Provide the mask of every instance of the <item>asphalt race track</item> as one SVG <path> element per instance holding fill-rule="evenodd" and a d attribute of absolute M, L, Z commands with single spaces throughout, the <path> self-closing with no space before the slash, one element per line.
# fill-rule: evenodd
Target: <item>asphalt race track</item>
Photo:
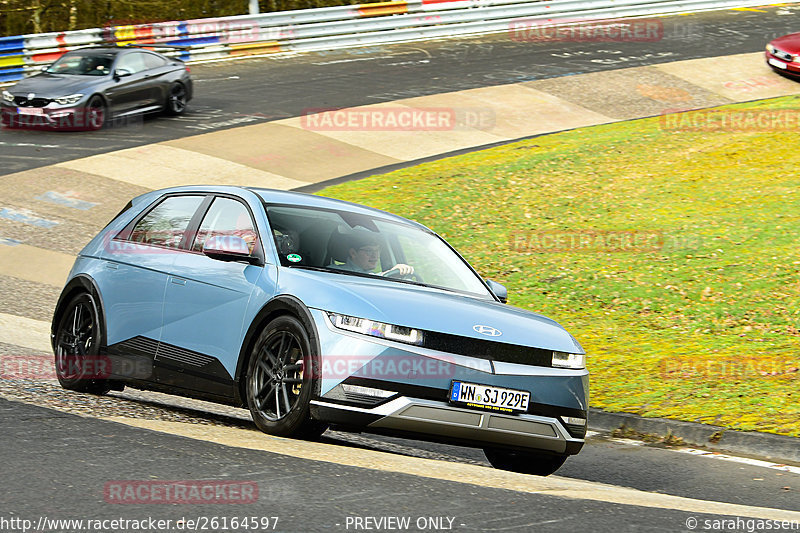
<path fill-rule="evenodd" d="M 537 478 L 493 470 L 480 450 L 331 430 L 317 443 L 274 438 L 256 431 L 246 411 L 130 389 L 101 398 L 62 391 L 54 381 L 0 379 L 0 441 L 5 467 L 0 475 L 0 532 L 29 530 L 70 531 L 242 531 L 229 522 L 235 518 L 267 518 L 252 529 L 292 532 L 383 531 L 715 531 L 800 530 L 800 465 L 775 465 L 754 459 L 701 457 L 688 447 L 652 444 L 592 432 L 582 453 L 569 459 L 555 477 Z M 88 133 L 0 130 L 1 189 L 8 197 L 18 193 L 14 173 L 41 168 L 43 184 L 50 165 L 122 149 L 231 129 L 301 115 L 309 109 L 359 106 L 486 87 L 760 51 L 769 39 L 797 30 L 800 8 L 772 6 L 664 18 L 661 40 L 635 43 L 516 42 L 504 34 L 191 66 L 197 93 L 188 113 L 180 118 L 150 117 Z M 47 218 L 36 219 L 18 209 L 0 223 L 1 355 L 46 354 L 46 334 L 46 322 L 59 289 L 52 281 L 64 275 L 58 269 L 117 208 L 120 201 L 142 189 L 137 184 L 96 181 L 107 203 L 92 209 L 69 197 L 55 198 L 74 211 L 54 235 L 41 237 Z M 222 499 L 192 504 L 113 500 L 113 486 L 182 480 L 256 487 L 256 498 L 232 504 Z M 111 524 L 62 524 L 50 520 L 71 519 L 144 520 L 172 520 L 168 528 Z M 4 252 L 37 247 L 28 272 L 12 273 Z M 11 240 L 2 232 L 16 230 Z"/>
<path fill-rule="evenodd" d="M 564 42 L 548 43 L 516 42 L 505 33 L 467 39 L 431 41 L 290 56 L 192 66 L 196 97 L 184 117 L 147 119 L 91 133 L 0 131 L 0 173 L 5 174 L 95 154 L 259 122 L 301 115 L 308 109 L 349 107 L 468 89 L 699 58 L 762 51 L 767 41 L 797 29 L 796 13 L 776 7 L 762 9 L 732 10 L 663 18 L 663 38 L 654 42 L 625 42 L 603 43 Z"/>

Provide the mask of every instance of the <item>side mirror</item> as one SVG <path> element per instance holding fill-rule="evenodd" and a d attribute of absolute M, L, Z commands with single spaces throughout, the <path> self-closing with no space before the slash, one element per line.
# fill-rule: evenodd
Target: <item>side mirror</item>
<path fill-rule="evenodd" d="M 503 303 L 507 303 L 507 295 L 508 293 L 506 287 L 501 284 L 491 280 L 486 280 L 487 285 L 494 295 Z"/>
<path fill-rule="evenodd" d="M 124 77 L 131 76 L 132 72 L 126 69 L 120 68 L 119 68 L 114 71 L 114 78 L 118 80 Z"/>
<path fill-rule="evenodd" d="M 213 236 L 207 239 L 203 248 L 203 253 L 210 258 L 222 261 L 245 261 L 251 264 L 257 265 L 261 264 L 261 259 L 250 254 L 250 249 L 247 243 L 243 238 L 236 236 Z"/>

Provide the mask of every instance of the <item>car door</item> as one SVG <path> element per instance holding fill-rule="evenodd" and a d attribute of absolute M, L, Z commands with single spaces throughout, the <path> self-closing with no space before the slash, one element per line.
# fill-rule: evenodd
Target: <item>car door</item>
<path fill-rule="evenodd" d="M 104 265 L 97 277 L 105 309 L 106 329 L 106 343 L 109 355 L 116 356 L 136 363 L 135 368 L 152 368 L 162 332 L 164 295 L 170 269 L 187 234 L 189 223 L 204 200 L 205 195 L 173 195 L 160 199 L 133 220 L 109 242 L 103 254 Z M 153 374 L 126 376 L 141 379 L 153 379 Z"/>
<path fill-rule="evenodd" d="M 263 267 L 241 262 L 212 259 L 203 254 L 203 246 L 207 239 L 216 236 L 236 236 L 245 239 L 253 253 L 261 254 L 261 246 L 251 212 L 247 205 L 239 199 L 225 196 L 216 196 L 203 217 L 190 248 L 176 257 L 166 286 L 162 339 L 157 357 L 158 375 L 173 386 L 198 391 L 218 397 L 230 397 L 233 393 L 233 383 L 248 304 Z"/>
<path fill-rule="evenodd" d="M 114 83 L 106 92 L 111 110 L 115 115 L 124 114 L 154 104 L 154 97 L 152 91 L 152 85 L 148 77 L 148 72 L 144 52 L 138 51 L 130 51 L 120 54 L 114 66 Z"/>
<path fill-rule="evenodd" d="M 168 97 L 170 85 L 170 74 L 174 69 L 165 58 L 154 53 L 144 52 L 144 60 L 146 68 L 145 77 L 148 82 L 148 92 L 149 98 L 153 104 L 164 105 Z"/>

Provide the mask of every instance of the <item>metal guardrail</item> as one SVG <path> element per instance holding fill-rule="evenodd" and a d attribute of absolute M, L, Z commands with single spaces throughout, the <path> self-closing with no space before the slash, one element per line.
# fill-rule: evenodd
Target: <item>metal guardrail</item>
<path fill-rule="evenodd" d="M 186 47 L 169 53 L 189 62 L 212 61 L 275 53 L 323 50 L 506 31 L 527 25 L 564 24 L 619 18 L 659 15 L 763 5 L 763 0 L 564 0 L 542 1 L 502 0 L 396 0 L 390 2 L 332 7 L 229 17 L 120 26 L 73 31 L 26 35 L 0 38 L 0 83 L 18 80 L 51 63 L 67 51 L 89 45 L 159 44 Z"/>

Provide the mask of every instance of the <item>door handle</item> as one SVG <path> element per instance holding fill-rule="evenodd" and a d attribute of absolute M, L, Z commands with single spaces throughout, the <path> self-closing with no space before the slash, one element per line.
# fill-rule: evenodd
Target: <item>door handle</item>
<path fill-rule="evenodd" d="M 105 266 L 106 266 L 106 268 L 113 270 L 118 270 L 119 266 L 115 263 L 113 263 L 107 262 Z"/>
<path fill-rule="evenodd" d="M 171 277 L 171 282 L 174 284 L 180 285 L 184 286 L 186 284 L 186 280 L 181 278 Z"/>

